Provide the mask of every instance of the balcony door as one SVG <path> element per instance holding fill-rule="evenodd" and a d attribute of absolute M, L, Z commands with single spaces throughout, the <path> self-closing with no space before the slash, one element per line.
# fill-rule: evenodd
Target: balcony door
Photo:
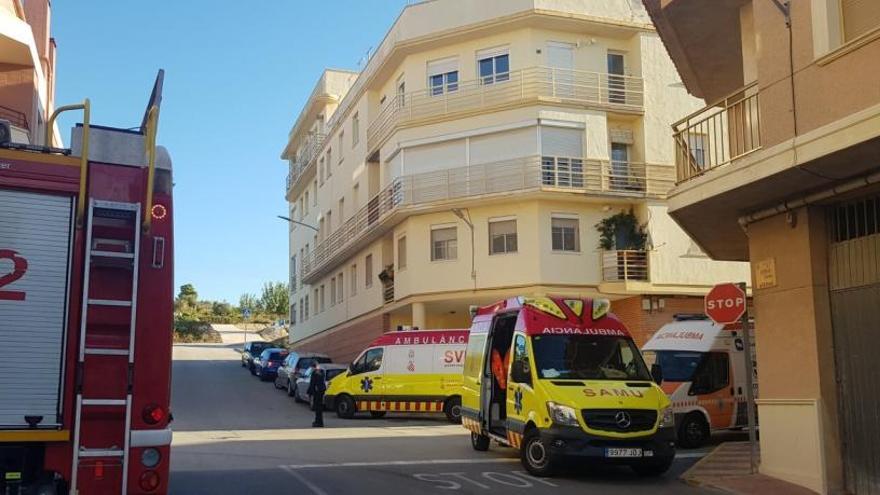
<path fill-rule="evenodd" d="M 629 178 L 630 174 L 629 165 L 629 145 L 622 143 L 613 143 L 611 145 L 611 176 L 609 180 L 612 190 L 626 190 L 629 185 Z"/>
<path fill-rule="evenodd" d="M 626 100 L 625 64 L 624 54 L 620 53 L 609 52 L 607 55 L 608 89 L 608 103 L 614 103 L 625 104 Z"/>
<path fill-rule="evenodd" d="M 546 58 L 550 73 L 549 75 L 552 87 L 551 95 L 555 97 L 570 98 L 575 96 L 574 61 L 574 45 L 569 43 L 553 42 L 548 42 L 546 48 Z"/>

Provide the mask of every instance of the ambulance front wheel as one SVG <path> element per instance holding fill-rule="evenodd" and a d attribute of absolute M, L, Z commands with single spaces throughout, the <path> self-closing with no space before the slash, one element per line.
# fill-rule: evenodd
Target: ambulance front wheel
<path fill-rule="evenodd" d="M 349 419 L 353 418 L 356 411 L 354 400 L 350 397 L 346 395 L 342 395 L 336 399 L 336 411 L 339 418 L 345 419 Z"/>
<path fill-rule="evenodd" d="M 488 451 L 490 444 L 490 437 L 471 432 L 471 441 L 473 449 L 477 451 Z"/>
<path fill-rule="evenodd" d="M 444 405 L 443 410 L 447 418 L 451 423 L 460 424 L 461 422 L 461 397 L 452 397 L 447 399 Z"/>
<path fill-rule="evenodd" d="M 683 418 L 678 428 L 678 445 L 684 448 L 697 448 L 702 446 L 708 441 L 710 434 L 710 428 L 702 414 L 695 412 L 689 414 Z"/>
<path fill-rule="evenodd" d="M 523 439 L 521 449 L 521 461 L 526 470 L 535 477 L 545 477 L 552 476 L 555 466 L 550 451 L 549 446 L 541 436 L 537 429 L 533 428 L 525 432 Z"/>

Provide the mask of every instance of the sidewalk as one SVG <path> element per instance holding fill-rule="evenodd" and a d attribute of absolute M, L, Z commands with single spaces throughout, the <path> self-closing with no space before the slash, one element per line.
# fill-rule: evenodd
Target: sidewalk
<path fill-rule="evenodd" d="M 725 442 L 720 445 L 711 453 L 703 458 L 681 476 L 682 481 L 695 486 L 709 487 L 730 493 L 739 494 L 807 495 L 814 495 L 812 490 L 774 478 L 759 474 L 750 474 L 750 455 L 748 442 Z"/>

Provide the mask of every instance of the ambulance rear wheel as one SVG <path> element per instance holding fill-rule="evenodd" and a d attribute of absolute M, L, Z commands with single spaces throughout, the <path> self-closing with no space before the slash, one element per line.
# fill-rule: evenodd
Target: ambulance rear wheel
<path fill-rule="evenodd" d="M 532 428 L 526 432 L 523 439 L 521 449 L 521 461 L 526 470 L 532 475 L 538 477 L 545 477 L 552 476 L 554 470 L 554 466 L 549 447 L 541 437 L 537 429 Z"/>
<path fill-rule="evenodd" d="M 386 415 L 386 411 L 371 411 L 370 414 L 372 418 L 378 419 L 382 418 Z"/>
<path fill-rule="evenodd" d="M 471 441 L 473 449 L 477 451 L 488 451 L 490 444 L 490 437 L 471 432 Z"/>
<path fill-rule="evenodd" d="M 678 445 L 684 448 L 697 448 L 702 446 L 708 441 L 710 434 L 710 428 L 704 417 L 699 413 L 691 413 L 683 418 L 678 428 Z"/>
<path fill-rule="evenodd" d="M 460 424 L 461 422 L 461 398 L 457 397 L 450 397 L 444 404 L 443 410 L 447 418 L 451 423 Z"/>
<path fill-rule="evenodd" d="M 347 396 L 341 396 L 336 399 L 336 411 L 339 418 L 345 419 L 349 419 L 353 418 L 356 411 L 354 401 L 351 397 Z"/>

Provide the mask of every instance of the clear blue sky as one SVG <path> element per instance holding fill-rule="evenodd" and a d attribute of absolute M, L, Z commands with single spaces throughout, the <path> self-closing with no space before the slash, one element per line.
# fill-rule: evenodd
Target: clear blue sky
<path fill-rule="evenodd" d="M 91 98 L 93 123 L 122 127 L 138 126 L 158 68 L 167 70 L 158 142 L 170 149 L 175 169 L 176 285 L 193 282 L 202 298 L 223 299 L 236 303 L 243 292 L 258 292 L 263 282 L 288 278 L 288 227 L 274 216 L 288 213 L 283 191 L 287 167 L 279 158 L 289 130 L 324 67 L 355 68 L 368 49 L 376 46 L 407 0 L 275 0 L 245 1 L 217 0 L 157 0 L 141 1 L 97 0 L 57 0 L 53 2 L 53 34 L 58 44 L 56 100 L 61 104 Z M 75 117 L 62 118 L 63 134 L 66 143 Z"/>

